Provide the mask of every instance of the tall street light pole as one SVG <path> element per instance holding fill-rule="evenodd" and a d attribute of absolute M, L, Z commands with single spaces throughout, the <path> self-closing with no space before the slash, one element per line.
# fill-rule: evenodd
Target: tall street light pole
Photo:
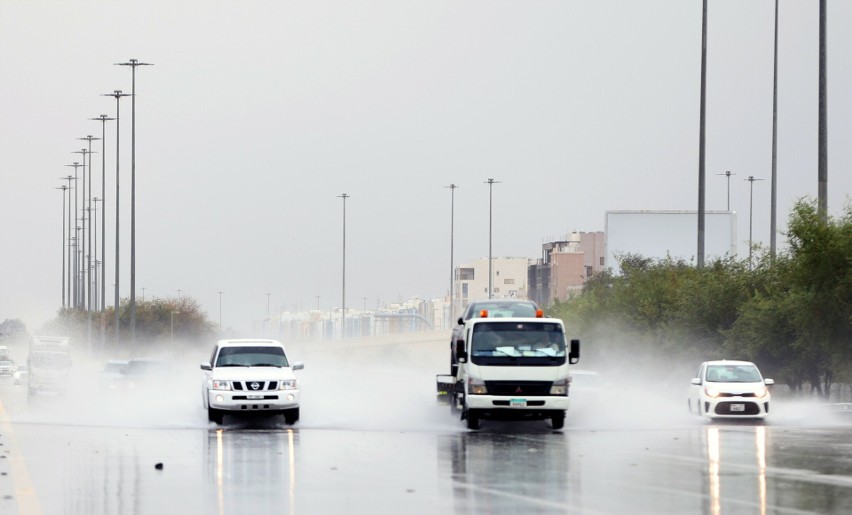
<path fill-rule="evenodd" d="M 81 165 L 77 162 L 65 166 L 74 166 L 74 179 L 75 184 L 74 191 L 74 214 L 73 218 L 69 218 L 69 223 L 77 218 L 78 214 L 78 196 L 77 192 L 78 174 L 78 167 Z M 73 288 L 72 298 L 74 299 L 73 303 L 73 307 L 78 307 L 78 294 L 77 275 L 76 264 L 72 267 L 69 260 L 69 268 L 74 270 L 73 276 L 74 278 L 72 282 Z M 69 240 L 71 233 L 69 228 Z M 75 264 L 76 262 L 76 254 L 75 256 Z M 75 233 L 75 239 L 76 237 L 76 231 Z M 76 228 L 76 221 L 75 226 Z"/>
<path fill-rule="evenodd" d="M 698 214 L 696 266 L 700 269 L 704 267 L 705 241 L 705 124 L 706 98 L 706 69 L 707 47 L 707 0 L 702 1 L 702 30 L 701 53 L 700 94 L 699 133 L 699 162 L 698 185 Z"/>
<path fill-rule="evenodd" d="M 771 195 L 770 202 L 771 206 L 770 221 L 770 261 L 774 261 L 776 253 L 777 205 L 777 94 L 778 72 L 778 0 L 775 0 L 774 21 L 774 49 L 773 72 L 773 96 L 772 119 L 771 180 Z"/>
<path fill-rule="evenodd" d="M 444 187 L 451 189 L 451 213 L 450 236 L 450 285 L 449 294 L 450 298 L 449 315 L 449 325 L 452 326 L 454 318 L 454 190 L 460 187 L 452 183 L 450 185 Z"/>
<path fill-rule="evenodd" d="M 343 199 L 343 229 L 342 236 L 343 234 L 342 243 L 342 299 L 341 322 L 341 339 L 345 339 L 345 326 L 346 304 L 346 297 L 345 293 L 346 281 L 346 200 L 351 196 L 345 193 L 344 193 L 337 197 Z"/>
<path fill-rule="evenodd" d="M 732 175 L 736 175 L 737 174 L 730 172 L 732 171 L 727 171 L 723 174 L 721 173 L 716 175 L 723 176 L 727 177 L 727 211 L 730 212 L 730 178 Z"/>
<path fill-rule="evenodd" d="M 94 267 L 94 272 L 91 282 L 92 282 L 94 302 L 94 310 L 99 311 L 101 302 L 99 285 L 100 283 L 100 276 L 98 270 L 98 264 L 99 262 L 97 258 L 98 253 L 97 248 L 97 223 L 98 203 L 103 201 L 99 197 L 92 198 L 94 215 L 92 219 L 94 226 L 94 244 L 95 250 L 94 255 L 89 259 L 93 259 Z"/>
<path fill-rule="evenodd" d="M 492 203 L 493 197 L 492 192 L 494 184 L 498 184 L 502 181 L 497 181 L 490 177 L 486 182 L 489 186 L 489 242 L 488 265 L 488 298 L 491 299 L 493 294 L 492 281 L 492 264 L 493 260 L 492 255 Z"/>
<path fill-rule="evenodd" d="M 116 151 L 115 186 L 115 259 L 114 270 L 115 274 L 114 287 L 114 329 L 115 345 L 117 346 L 120 341 L 120 298 L 119 294 L 120 282 L 120 261 L 119 256 L 120 224 L 120 198 L 119 194 L 120 188 L 120 176 L 119 172 L 120 166 L 120 98 L 131 95 L 122 93 L 122 90 L 114 90 L 114 92 L 109 94 L 104 94 L 104 96 L 111 96 L 115 98 L 116 102 Z"/>
<path fill-rule="evenodd" d="M 67 265 L 68 269 L 67 280 L 67 301 L 64 305 L 68 308 L 71 308 L 71 246 L 70 242 L 71 238 L 71 204 L 70 199 L 71 189 L 71 182 L 74 178 L 73 176 L 70 175 L 60 178 L 67 181 L 68 195 L 69 195 L 67 213 L 68 214 L 67 221 Z"/>
<path fill-rule="evenodd" d="M 135 314 L 136 310 L 135 289 L 135 96 L 135 71 L 138 66 L 149 66 L 153 63 L 148 63 L 140 62 L 136 59 L 131 59 L 127 62 L 119 63 L 115 65 L 130 66 L 132 71 L 132 82 L 131 101 L 132 105 L 131 122 L 131 228 L 130 281 L 130 336 L 131 342 L 135 342 Z"/>
<path fill-rule="evenodd" d="M 106 138 L 105 127 L 106 121 L 116 120 L 105 114 L 101 114 L 99 117 L 90 119 L 93 120 L 101 121 L 102 125 L 102 170 L 101 193 L 101 199 L 103 203 L 101 213 L 101 275 L 100 282 L 101 290 L 100 294 L 101 304 L 99 309 L 102 313 L 105 309 L 105 288 L 106 284 L 105 275 L 106 266 L 105 253 L 105 245 L 106 241 L 105 237 L 106 225 L 105 221 L 106 209 L 105 158 L 105 148 Z M 101 328 L 102 345 L 104 344 L 105 330 L 105 323 L 102 315 Z"/>
<path fill-rule="evenodd" d="M 818 119 L 818 215 L 822 222 L 827 222 L 827 101 L 827 94 L 826 29 L 826 0 L 820 0 L 819 9 L 819 68 Z"/>
<path fill-rule="evenodd" d="M 750 176 L 746 180 L 750 183 L 750 193 L 749 216 L 749 270 L 753 269 L 752 268 L 752 230 L 753 208 L 753 183 L 756 181 L 760 181 L 764 179 L 760 179 Z"/>
<path fill-rule="evenodd" d="M 93 283 L 91 276 L 92 244 L 92 224 L 91 215 L 92 193 L 92 162 L 91 153 L 98 153 L 91 150 L 91 145 L 93 140 L 99 140 L 101 139 L 88 134 L 85 138 L 77 138 L 80 140 L 84 140 L 88 142 L 88 148 L 87 153 L 89 160 L 88 180 L 87 189 L 88 193 L 87 202 L 89 218 L 88 227 L 88 232 L 86 236 L 87 246 L 87 256 L 86 265 L 88 268 L 89 279 L 87 288 L 88 292 L 88 298 L 87 311 L 92 312 L 92 300 L 91 283 Z M 91 314 L 89 317 L 89 325 L 91 325 Z M 95 245 L 95 253 L 97 253 L 97 248 Z"/>
<path fill-rule="evenodd" d="M 65 265 L 66 267 L 65 258 L 65 230 L 66 222 L 65 218 L 66 206 L 66 191 L 70 188 L 63 184 L 62 186 L 54 189 L 62 190 L 63 197 L 62 214 L 62 246 L 61 250 L 62 258 L 62 297 L 61 301 L 62 309 L 66 310 L 66 303 L 65 298 L 66 294 L 65 287 Z"/>
<path fill-rule="evenodd" d="M 179 314 L 180 314 L 180 311 L 172 310 L 170 313 L 170 345 L 173 352 L 174 349 L 174 315 Z"/>
<path fill-rule="evenodd" d="M 87 225 L 89 221 L 87 215 L 88 204 L 87 199 L 87 188 L 90 184 L 90 179 L 87 187 L 87 174 L 86 166 L 87 158 L 90 154 L 85 147 L 79 151 L 72 152 L 82 154 L 82 191 L 81 199 L 82 207 L 80 211 L 82 215 L 82 234 L 79 248 L 84 257 L 79 262 L 81 270 L 81 306 L 88 311 L 88 304 L 89 293 L 86 285 L 88 274 L 86 263 Z"/>
<path fill-rule="evenodd" d="M 219 297 L 219 331 L 221 334 L 222 328 L 222 297 L 223 291 L 218 291 Z"/>

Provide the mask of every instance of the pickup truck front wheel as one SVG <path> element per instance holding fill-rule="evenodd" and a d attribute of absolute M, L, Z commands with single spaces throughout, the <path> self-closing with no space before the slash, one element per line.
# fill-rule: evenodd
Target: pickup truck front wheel
<path fill-rule="evenodd" d="M 208 420 L 217 424 L 217 425 L 221 425 L 224 420 L 224 412 L 220 410 L 214 408 L 208 407 Z"/>
<path fill-rule="evenodd" d="M 285 420 L 285 424 L 291 425 L 295 424 L 299 419 L 300 415 L 300 411 L 298 407 L 296 408 L 292 408 L 284 411 L 283 415 Z"/>

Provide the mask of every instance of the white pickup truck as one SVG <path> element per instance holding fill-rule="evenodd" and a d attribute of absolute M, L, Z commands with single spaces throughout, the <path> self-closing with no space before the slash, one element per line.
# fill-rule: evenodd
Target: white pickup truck
<path fill-rule="evenodd" d="M 452 412 L 460 412 L 462 420 L 466 420 L 468 429 L 479 429 L 482 419 L 537 420 L 550 419 L 553 429 L 562 429 L 569 406 L 569 365 L 579 362 L 580 340 L 567 341 L 562 320 L 542 317 L 540 310 L 535 318 L 488 318 L 488 313 L 482 312 L 483 317 L 470 319 L 465 323 L 463 335 L 464 343 L 456 349 L 459 366 L 455 376 L 437 375 L 438 392 L 447 394 Z"/>
<path fill-rule="evenodd" d="M 283 415 L 287 424 L 293 424 L 298 421 L 300 413 L 298 381 L 293 371 L 305 368 L 303 363 L 289 363 L 283 344 L 275 340 L 263 339 L 232 339 L 218 341 L 215 345 L 209 362 L 202 363 L 200 367 L 204 374 L 202 385 L 202 401 L 211 422 L 222 425 L 225 415 Z"/>

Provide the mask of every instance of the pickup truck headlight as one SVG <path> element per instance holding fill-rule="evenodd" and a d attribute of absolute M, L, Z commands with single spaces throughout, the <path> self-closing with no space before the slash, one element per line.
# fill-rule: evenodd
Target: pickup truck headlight
<path fill-rule="evenodd" d="M 219 380 L 213 380 L 212 383 L 212 388 L 215 390 L 232 390 L 231 381 Z"/>
<path fill-rule="evenodd" d="M 297 388 L 297 382 L 294 378 L 290 380 L 284 380 L 280 381 L 279 386 L 279 390 L 292 390 Z"/>
<path fill-rule="evenodd" d="M 550 389 L 550 395 L 555 395 L 566 396 L 568 393 L 568 386 L 569 382 L 567 378 L 563 378 L 554 382 Z"/>
<path fill-rule="evenodd" d="M 484 395 L 488 393 L 487 388 L 484 381 L 480 379 L 469 377 L 468 380 L 468 390 L 469 394 L 474 395 Z"/>

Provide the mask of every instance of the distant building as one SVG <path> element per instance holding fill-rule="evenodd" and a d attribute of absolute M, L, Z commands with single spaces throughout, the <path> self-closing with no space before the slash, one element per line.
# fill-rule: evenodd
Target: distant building
<path fill-rule="evenodd" d="M 488 257 L 474 260 L 468 264 L 455 267 L 454 277 L 454 317 L 460 315 L 470 301 L 489 299 Z M 500 257 L 492 259 L 492 293 L 491 298 L 511 298 L 528 299 L 527 281 L 528 277 L 528 268 L 532 260 L 524 258 Z"/>
<path fill-rule="evenodd" d="M 605 236 L 603 232 L 574 232 L 563 240 L 549 242 L 542 245 L 542 257 L 536 262 L 530 265 L 528 271 L 529 297 L 543 307 L 550 306 L 555 300 L 566 301 L 573 293 L 581 290 L 583 285 L 588 278 L 605 269 Z"/>

